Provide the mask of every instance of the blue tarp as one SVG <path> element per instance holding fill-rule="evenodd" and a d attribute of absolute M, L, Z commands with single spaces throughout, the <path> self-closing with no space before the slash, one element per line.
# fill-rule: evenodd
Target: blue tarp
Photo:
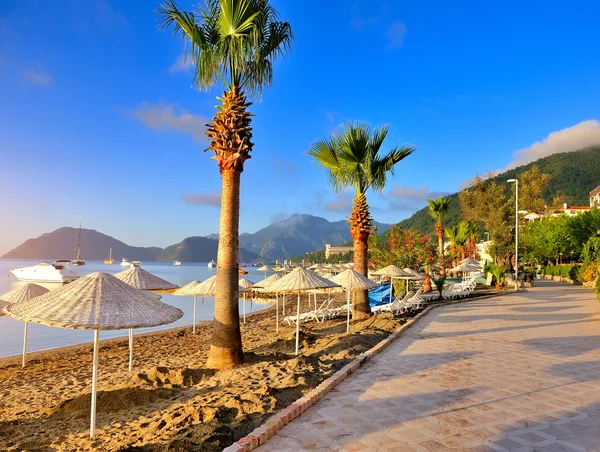
<path fill-rule="evenodd" d="M 377 306 L 383 304 L 388 303 L 390 299 L 390 283 L 386 284 L 383 284 L 373 289 L 369 290 L 369 300 L 370 306 Z"/>

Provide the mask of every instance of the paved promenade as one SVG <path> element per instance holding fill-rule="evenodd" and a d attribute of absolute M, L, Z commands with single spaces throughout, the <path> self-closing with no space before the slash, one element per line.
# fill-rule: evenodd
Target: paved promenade
<path fill-rule="evenodd" d="M 600 451 L 600 305 L 590 289 L 544 282 L 523 293 L 444 307 L 434 310 L 379 355 L 347 379 L 317 404 L 285 427 L 258 450 L 262 452 L 301 450 L 391 451 L 570 451 Z"/>

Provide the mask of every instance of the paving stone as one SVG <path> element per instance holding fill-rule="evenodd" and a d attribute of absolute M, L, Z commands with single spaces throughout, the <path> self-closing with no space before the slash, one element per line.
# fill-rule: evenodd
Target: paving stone
<path fill-rule="evenodd" d="M 526 292 L 442 307 L 432 311 L 369 361 L 313 406 L 259 447 L 259 451 L 309 450 L 429 452 L 433 451 L 512 452 L 547 452 L 600 451 L 600 343 L 600 307 L 590 289 L 543 281 Z"/>

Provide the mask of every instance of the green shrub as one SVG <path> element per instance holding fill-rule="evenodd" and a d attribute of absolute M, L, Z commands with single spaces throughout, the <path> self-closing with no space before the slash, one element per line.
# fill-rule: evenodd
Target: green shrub
<path fill-rule="evenodd" d="M 597 297 L 600 301 L 600 277 L 597 277 L 596 280 L 594 289 Z"/>
<path fill-rule="evenodd" d="M 574 280 L 579 280 L 579 273 L 580 265 L 566 266 L 550 266 L 546 267 L 543 271 L 545 275 L 556 276 L 567 278 Z"/>

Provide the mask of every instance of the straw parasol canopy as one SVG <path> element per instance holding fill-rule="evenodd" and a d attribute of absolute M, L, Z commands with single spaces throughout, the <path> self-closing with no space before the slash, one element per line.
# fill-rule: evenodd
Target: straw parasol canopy
<path fill-rule="evenodd" d="M 338 287 L 340 285 L 308 271 L 301 267 L 298 267 L 288 274 L 275 282 L 269 286 L 269 291 L 280 292 L 289 292 L 298 291 L 296 325 L 296 348 L 295 353 L 298 354 L 299 344 L 300 303 L 300 292 L 306 290 L 328 288 Z"/>
<path fill-rule="evenodd" d="M 449 270 L 449 272 L 480 272 L 482 269 L 480 265 L 475 265 L 471 264 L 463 263 Z"/>
<path fill-rule="evenodd" d="M 0 296 L 0 316 L 5 315 L 4 308 L 13 303 L 22 303 L 31 299 L 49 292 L 48 288 L 32 283 L 28 283 L 16 288 Z M 22 357 L 22 368 L 25 368 L 27 346 L 28 322 L 25 322 L 24 329 L 24 333 Z"/>
<path fill-rule="evenodd" d="M 470 264 L 472 265 L 481 267 L 481 265 L 478 261 L 471 258 L 465 258 L 458 263 L 461 264 Z"/>
<path fill-rule="evenodd" d="M 379 270 L 377 270 L 376 274 L 381 276 L 385 276 L 391 278 L 395 278 L 412 276 L 408 273 L 395 265 L 390 265 L 388 266 L 383 268 Z"/>
<path fill-rule="evenodd" d="M 350 295 L 352 289 L 370 289 L 378 286 L 379 285 L 358 272 L 352 269 L 348 269 L 330 279 L 331 281 L 338 284 L 347 290 L 347 332 L 349 331 L 350 315 Z"/>
<path fill-rule="evenodd" d="M 403 270 L 408 273 L 414 276 L 415 278 L 413 279 L 424 279 L 427 277 L 423 274 L 418 272 L 418 271 L 410 269 L 411 268 L 404 268 Z"/>
<path fill-rule="evenodd" d="M 18 320 L 65 328 L 94 330 L 94 339 L 90 436 L 94 437 L 96 418 L 96 397 L 99 331 L 104 330 L 130 329 L 130 361 L 131 359 L 131 332 L 133 328 L 152 327 L 171 323 L 181 318 L 184 314 L 181 310 L 148 297 L 138 290 L 109 274 L 97 272 L 85 276 L 63 287 L 26 301 L 9 305 L 5 310 L 8 315 Z"/>
<path fill-rule="evenodd" d="M 265 272 L 271 270 L 271 268 L 269 266 L 265 265 L 262 266 L 257 269 L 257 271 L 263 271 Z"/>
<path fill-rule="evenodd" d="M 132 267 L 128 269 L 113 275 L 117 278 L 135 288 L 141 290 L 154 290 L 175 289 L 179 287 L 163 279 L 158 277 L 139 267 Z"/>
<path fill-rule="evenodd" d="M 255 283 L 251 281 L 247 278 L 240 278 L 238 283 L 240 287 L 247 289 L 251 288 Z"/>
<path fill-rule="evenodd" d="M 276 273 L 256 283 L 252 286 L 252 289 L 266 289 L 274 282 L 278 280 L 282 277 L 281 275 Z"/>

